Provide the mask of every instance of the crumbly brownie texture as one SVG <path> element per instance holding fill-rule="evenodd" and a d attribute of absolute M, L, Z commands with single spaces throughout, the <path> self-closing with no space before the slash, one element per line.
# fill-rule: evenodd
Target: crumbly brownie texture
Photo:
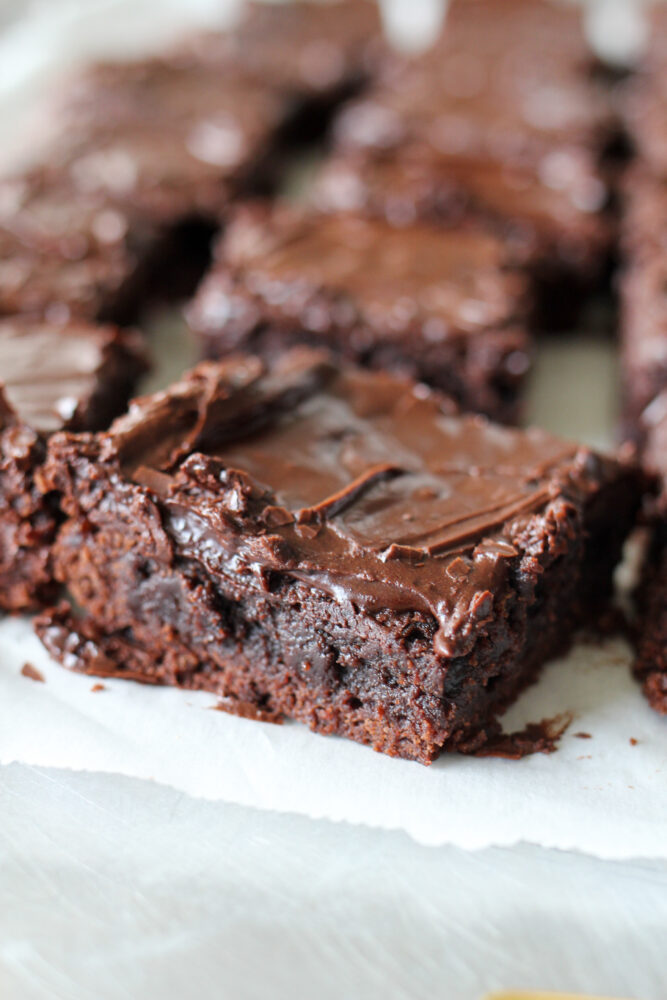
<path fill-rule="evenodd" d="M 647 557 L 640 585 L 637 594 L 637 604 L 639 613 L 634 668 L 635 676 L 642 682 L 643 690 L 651 706 L 662 714 L 667 714 L 667 523 L 664 510 L 661 520 L 657 522 L 655 531 Z"/>
<path fill-rule="evenodd" d="M 497 732 L 495 717 L 535 675 L 544 660 L 567 647 L 573 628 L 609 593 L 610 575 L 637 504 L 640 486 L 634 470 L 536 430 L 523 432 L 491 425 L 479 417 L 457 417 L 439 395 L 390 375 L 334 366 L 322 352 L 296 350 L 268 370 L 256 356 L 203 364 L 165 393 L 139 400 L 106 434 L 53 436 L 42 485 L 59 493 L 67 517 L 54 548 L 55 571 L 82 610 L 78 620 L 65 608 L 41 618 L 37 629 L 49 649 L 67 665 L 91 673 L 210 690 L 258 710 L 298 718 L 320 732 L 344 735 L 391 754 L 429 763 L 442 748 L 477 751 Z"/>
<path fill-rule="evenodd" d="M 93 430 L 104 428 L 124 409 L 138 377 L 147 367 L 139 338 L 133 332 L 79 324 L 57 325 L 17 318 L 0 322 L 0 352 L 3 382 L 0 386 L 0 610 L 24 610 L 36 607 L 53 597 L 55 590 L 50 569 L 50 551 L 59 519 L 55 498 L 42 492 L 35 482 L 36 474 L 45 456 L 45 438 L 58 429 Z"/>
<path fill-rule="evenodd" d="M 98 429 L 122 410 L 138 373 L 137 355 L 128 353 L 131 336 L 109 340 L 109 330 L 83 329 L 81 322 L 132 324 L 154 297 L 163 300 L 190 295 L 207 262 L 210 237 L 231 196 L 272 185 L 283 135 L 312 96 L 340 98 L 358 84 L 370 67 L 371 51 L 379 45 L 380 25 L 376 6 L 356 2 L 289 12 L 249 9 L 235 35 L 211 35 L 160 56 L 134 63 L 106 63 L 83 72 L 57 98 L 58 137 L 46 147 L 43 164 L 0 182 L 0 316 L 8 320 L 0 330 L 6 396 L 3 401 L 0 538 L 0 606 L 17 609 L 49 594 L 48 548 L 58 515 L 52 497 L 40 497 L 33 475 L 43 456 L 44 435 L 57 428 Z M 271 54 L 279 36 L 283 62 Z M 252 47 L 251 65 L 244 67 L 246 47 Z"/>
<path fill-rule="evenodd" d="M 525 280 L 510 267 L 505 246 L 497 237 L 472 230 L 445 231 L 429 223 L 416 222 L 397 229 L 382 219 L 352 213 L 324 214 L 278 207 L 251 206 L 235 215 L 218 247 L 216 264 L 204 281 L 188 313 L 191 326 L 202 340 L 207 357 L 219 357 L 241 349 L 272 357 L 293 344 L 323 345 L 354 363 L 397 371 L 448 392 L 467 408 L 507 422 L 516 418 L 518 389 L 528 367 Z"/>
<path fill-rule="evenodd" d="M 636 596 L 637 612 L 635 674 L 642 683 L 644 692 L 651 706 L 663 714 L 667 714 L 667 384 L 642 412 L 635 433 L 640 443 L 642 460 L 645 467 L 658 480 L 658 495 L 650 512 L 651 536 Z"/>
<path fill-rule="evenodd" d="M 50 548 L 55 536 L 57 521 L 57 506 L 38 489 L 34 482 L 34 471 L 43 462 L 45 455 L 45 443 L 39 435 L 20 420 L 10 406 L 0 385 L 0 611 L 28 610 L 47 602 L 56 595 L 50 568 Z"/>

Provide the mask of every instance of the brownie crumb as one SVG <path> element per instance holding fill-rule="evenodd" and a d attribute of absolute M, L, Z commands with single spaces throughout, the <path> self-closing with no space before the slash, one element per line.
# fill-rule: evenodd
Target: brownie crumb
<path fill-rule="evenodd" d="M 38 682 L 45 683 L 45 678 L 41 672 L 29 662 L 25 662 L 21 669 L 21 674 L 30 679 Z"/>
<path fill-rule="evenodd" d="M 574 734 L 573 734 L 575 738 L 584 739 L 591 739 L 592 737 L 590 733 L 584 732 L 578 732 Z"/>
<path fill-rule="evenodd" d="M 522 730 L 509 734 L 500 734 L 495 740 L 491 740 L 477 751 L 474 755 L 482 757 L 493 756 L 516 760 L 535 753 L 553 753 L 557 748 L 558 742 L 574 719 L 570 713 L 562 713 L 550 719 L 544 719 L 537 723 L 530 723 Z"/>
<path fill-rule="evenodd" d="M 242 718 L 279 725 L 283 725 L 284 717 L 281 713 L 269 710 L 263 709 L 249 702 L 239 700 L 229 697 L 227 698 L 221 698 L 216 705 L 212 706 L 214 710 L 228 713 Z"/>
<path fill-rule="evenodd" d="M 91 688 L 91 693 L 94 693 L 106 690 L 106 686 L 104 684 L 100 683 L 95 683 Z"/>

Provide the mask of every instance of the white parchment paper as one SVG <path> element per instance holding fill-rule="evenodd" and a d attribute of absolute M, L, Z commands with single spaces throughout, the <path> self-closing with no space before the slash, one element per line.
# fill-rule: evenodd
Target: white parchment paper
<path fill-rule="evenodd" d="M 567 659 L 550 664 L 538 685 L 527 693 L 506 719 L 510 726 L 571 710 L 577 715 L 556 753 L 513 761 L 445 756 L 429 767 L 389 758 L 345 740 L 315 735 L 299 724 L 273 725 L 240 719 L 215 710 L 216 698 L 105 679 L 103 691 L 92 691 L 96 679 L 74 674 L 51 663 L 25 621 L 14 619 L 0 623 L 0 761 L 112 772 L 160 781 L 193 795 L 264 808 L 404 830 L 426 845 L 450 843 L 469 848 L 511 844 L 524 840 L 551 847 L 574 848 L 608 858 L 667 857 L 667 726 L 644 702 L 628 671 L 628 650 L 620 640 L 578 647 Z M 26 660 L 45 675 L 42 684 L 20 673 Z"/>
<path fill-rule="evenodd" d="M 667 857 L 667 722 L 650 711 L 629 673 L 630 652 L 621 640 L 579 645 L 567 658 L 551 664 L 505 719 L 508 729 L 568 711 L 575 717 L 556 754 L 511 761 L 445 756 L 430 768 L 385 757 L 343 740 L 315 735 L 296 723 L 276 726 L 239 719 L 214 710 L 215 697 L 106 680 L 102 691 L 93 691 L 95 679 L 70 673 L 50 661 L 25 619 L 0 620 L 0 761 L 123 774 L 165 783 L 192 795 L 287 812 L 404 830 L 425 844 L 451 843 L 471 849 L 527 841 L 549 847 L 574 848 L 606 858 Z M 608 443 L 613 422 L 614 362 L 609 346 L 579 337 L 541 347 L 530 400 L 530 418 L 543 426 L 599 444 Z M 113 48 L 119 48 L 121 12 L 132 9 L 130 38 L 136 51 L 140 24 L 150 28 L 156 5 L 141 1 L 108 3 L 62 5 L 67 17 L 56 20 L 46 4 L 47 16 L 35 30 L 19 25 L 12 45 L 0 44 L 0 55 L 12 54 L 14 77 L 0 75 L 0 106 L 25 81 L 48 78 L 48 66 L 66 63 L 69 44 L 77 56 L 101 49 L 105 23 L 113 23 Z M 21 673 L 27 662 L 42 672 L 44 684 Z M 172 2 L 167 7 L 178 23 L 189 5 Z"/>

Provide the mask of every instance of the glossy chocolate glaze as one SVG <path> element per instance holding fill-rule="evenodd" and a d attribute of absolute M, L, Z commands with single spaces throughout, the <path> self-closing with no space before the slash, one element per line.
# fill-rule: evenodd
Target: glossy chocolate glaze
<path fill-rule="evenodd" d="M 79 322 L 60 325 L 16 317 L 0 322 L 0 356 L 2 360 L 0 379 L 7 403 L 19 420 L 40 434 L 49 434 L 60 429 L 97 429 L 105 426 L 105 418 L 109 419 L 123 408 L 125 398 L 135 380 L 147 367 L 141 339 L 138 334 L 109 327 L 94 327 Z"/>
<path fill-rule="evenodd" d="M 579 502 L 600 478 L 605 461 L 539 430 L 517 431 L 496 427 L 480 418 L 456 416 L 442 397 L 391 376 L 347 369 L 340 373 L 320 352 L 293 351 L 269 371 L 256 358 L 202 365 L 168 392 L 137 401 L 102 439 L 101 460 L 121 463 L 125 475 L 158 496 L 166 524 L 182 554 L 220 565 L 244 567 L 260 575 L 283 572 L 366 610 L 420 610 L 437 619 L 436 652 L 448 656 L 463 654 L 474 642 L 477 628 L 494 616 L 494 598 L 537 532 L 537 525 L 571 498 Z"/>
<path fill-rule="evenodd" d="M 328 325 L 351 326 L 361 318 L 369 336 L 388 341 L 407 330 L 422 328 L 427 339 L 435 340 L 487 328 L 506 326 L 520 315 L 525 293 L 525 280 L 511 268 L 504 242 L 490 234 L 459 229 L 448 233 L 428 223 L 418 222 L 397 228 L 384 221 L 350 213 L 331 214 L 303 213 L 280 207 L 269 213 L 259 210 L 242 212 L 228 229 L 221 246 L 221 277 L 228 273 L 249 297 L 262 302 L 269 311 L 303 323 L 306 329 L 324 331 Z M 202 301 L 202 321 L 206 325 L 206 314 L 213 304 Z"/>

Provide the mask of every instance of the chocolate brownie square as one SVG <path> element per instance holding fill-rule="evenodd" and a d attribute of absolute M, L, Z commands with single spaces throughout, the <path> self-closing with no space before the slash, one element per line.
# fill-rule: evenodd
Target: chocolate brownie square
<path fill-rule="evenodd" d="M 135 402 L 108 432 L 97 435 L 55 434 L 42 479 L 60 498 L 66 518 L 54 547 L 55 570 L 81 609 L 77 616 L 64 607 L 39 619 L 38 631 L 48 648 L 68 666 L 91 673 L 214 691 L 243 714 L 286 715 L 305 722 L 318 732 L 348 736 L 383 752 L 428 763 L 443 749 L 481 751 L 497 733 L 496 717 L 535 675 L 545 660 L 566 648 L 576 624 L 588 618 L 609 592 L 611 572 L 634 516 L 641 486 L 636 470 L 538 430 L 521 431 L 495 426 L 480 417 L 460 417 L 442 396 L 393 375 L 334 364 L 324 352 L 296 349 L 268 368 L 258 357 L 238 356 L 221 363 L 205 362 L 167 391 Z"/>
<path fill-rule="evenodd" d="M 528 366 L 528 347 L 524 321 L 527 309 L 525 280 L 510 264 L 504 242 L 494 235 L 463 229 L 449 231 L 422 221 L 396 228 L 383 219 L 354 213 L 322 214 L 279 205 L 269 209 L 258 205 L 239 210 L 223 234 L 212 269 L 203 282 L 187 315 L 209 358 L 240 350 L 273 356 L 291 345 L 325 346 L 345 359 L 368 366 L 398 371 L 443 390 L 455 397 L 467 409 L 483 412 L 503 421 L 515 420 L 518 409 L 518 391 Z"/>
<path fill-rule="evenodd" d="M 525 263 L 540 295 L 548 286 L 568 284 L 590 290 L 602 272 L 611 248 L 611 224 L 603 212 L 607 199 L 607 190 L 596 171 L 590 171 L 584 161 L 553 185 L 530 170 L 515 168 L 490 160 L 480 161 L 448 156 L 428 146 L 408 143 L 387 153 L 378 150 L 331 157 L 315 179 L 313 202 L 327 211 L 362 211 L 384 216 L 394 225 L 406 225 L 420 219 L 451 226 L 471 224 L 496 234 L 511 246 L 513 257 Z"/>
<path fill-rule="evenodd" d="M 423 142 L 452 158 L 491 160 L 551 175 L 564 175 L 582 159 L 588 158 L 592 167 L 616 130 L 607 95 L 596 85 L 592 70 L 594 61 L 585 44 L 578 10 L 538 0 L 454 0 L 441 38 L 427 54 L 390 62 L 375 87 L 341 113 L 336 126 L 337 142 L 344 148 L 397 148 L 407 141 Z"/>
<path fill-rule="evenodd" d="M 378 3 L 367 0 L 336 0 L 336 2 L 275 4 L 251 2 L 244 4 L 240 22 L 230 33 L 205 35 L 196 42 L 197 52 L 206 59 L 233 60 L 243 72 L 255 77 L 275 89 L 292 95 L 298 100 L 337 99 L 367 80 L 377 66 L 382 50 L 382 28 Z"/>
<path fill-rule="evenodd" d="M 646 470 L 657 478 L 657 496 L 645 504 L 650 536 L 636 594 L 637 616 L 636 624 L 634 674 L 642 683 L 644 692 L 651 706 L 663 714 L 667 714 L 667 385 L 643 410 L 633 430 L 640 443 L 641 457 Z"/>
<path fill-rule="evenodd" d="M 269 168 L 277 136 L 292 113 L 289 98 L 261 82 L 240 73 L 232 63 L 208 62 L 182 48 L 162 56 L 131 63 L 108 63 L 95 66 L 73 81 L 59 101 L 63 135 L 50 160 L 67 169 L 73 180 L 85 191 L 100 191 L 164 222 L 186 214 L 218 214 L 237 187 L 251 184 Z"/>
<path fill-rule="evenodd" d="M 121 207 L 98 193 L 79 191 L 62 172 L 48 168 L 38 168 L 0 181 L 0 315 L 10 316 L 21 313 L 48 316 L 51 321 L 62 322 L 72 316 L 87 320 L 110 317 L 121 319 L 135 313 L 141 295 L 143 266 L 154 252 L 158 236 L 154 227 L 141 222 Z"/>
<path fill-rule="evenodd" d="M 658 479 L 658 496 L 656 502 L 648 505 L 651 537 L 637 593 L 636 654 L 634 670 L 652 707 L 667 714 L 667 277 L 667 183 L 641 165 L 630 172 L 625 180 L 622 225 L 622 249 L 625 259 L 625 267 L 620 280 L 621 330 L 621 349 L 624 395 L 624 434 L 637 444 L 644 467 Z"/>
<path fill-rule="evenodd" d="M 663 498 L 659 513 L 655 523 L 636 596 L 637 600 L 636 653 L 633 668 L 635 676 L 642 684 L 643 691 L 651 707 L 663 715 L 667 715 L 667 512 Z M 663 448 L 667 442 L 667 419 L 662 432 Z"/>
<path fill-rule="evenodd" d="M 667 113 L 667 45 L 665 41 L 667 34 L 667 13 L 661 4 L 653 4 L 642 10 L 642 14 L 648 20 L 647 45 L 634 72 L 624 86 L 619 104 L 630 141 L 642 163 L 658 176 L 666 177 L 667 173 L 667 131 L 664 126 Z"/>
<path fill-rule="evenodd" d="M 18 317 L 0 322 L 0 356 L 2 360 L 0 391 L 0 609 L 13 611 L 31 609 L 50 599 L 55 592 L 50 567 L 50 550 L 60 516 L 55 498 L 40 489 L 35 480 L 46 453 L 46 437 L 58 429 L 93 430 L 105 428 L 124 408 L 139 376 L 147 369 L 141 342 L 135 333 L 71 322 L 62 326 Z"/>
<path fill-rule="evenodd" d="M 631 437 L 642 440 L 642 412 L 667 386 L 667 205 L 667 183 L 640 168 L 630 172 L 624 183 L 621 243 L 624 265 L 619 281 L 621 351 L 624 394 L 624 418 L 626 430 Z"/>

